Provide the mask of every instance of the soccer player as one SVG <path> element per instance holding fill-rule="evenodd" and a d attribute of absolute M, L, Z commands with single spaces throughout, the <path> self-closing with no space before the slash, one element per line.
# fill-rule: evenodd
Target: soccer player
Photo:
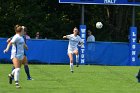
<path fill-rule="evenodd" d="M 136 76 L 136 77 L 138 81 L 139 84 L 140 82 L 140 68 Z"/>
<path fill-rule="evenodd" d="M 4 53 L 8 52 L 9 49 L 12 44 L 11 57 L 12 61 L 15 68 L 12 72 L 13 73 L 9 74 L 9 83 L 12 84 L 12 78 L 14 77 L 15 82 L 16 86 L 16 88 L 20 88 L 19 81 L 19 77 L 21 65 L 21 63 L 24 57 L 24 48 L 28 49 L 27 45 L 26 45 L 23 37 L 22 36 L 23 32 L 21 31 L 23 31 L 21 26 L 18 26 L 15 31 L 16 33 L 12 39 L 8 44 L 6 50 L 5 48 Z"/>
<path fill-rule="evenodd" d="M 65 38 L 69 39 L 68 51 L 68 55 L 70 60 L 70 70 L 73 74 L 74 71 L 73 62 L 73 54 L 77 55 L 76 56 L 76 63 L 78 68 L 79 57 L 78 48 L 78 44 L 82 45 L 83 44 L 82 40 L 78 34 L 79 32 L 77 28 L 75 27 L 73 30 L 73 34 L 67 35 L 62 37 Z"/>
<path fill-rule="evenodd" d="M 25 72 L 27 76 L 27 80 L 33 80 L 30 75 L 30 72 L 28 64 L 28 61 L 25 50 L 24 52 L 24 56 L 22 64 L 24 65 Z M 28 39 L 24 36 L 26 35 L 25 32 L 27 32 L 27 28 L 23 26 L 22 25 L 23 35 L 22 35 L 26 44 L 26 39 Z M 7 42 L 8 44 L 10 42 L 13 37 L 12 37 L 8 39 Z M 15 68 L 13 65 L 12 72 Z M 15 28 L 16 29 L 19 25 L 16 25 Z"/>
<path fill-rule="evenodd" d="M 25 50 L 24 53 L 24 57 L 23 62 L 25 71 L 27 75 L 27 80 L 33 80 L 30 75 L 30 71 L 28 65 L 28 61 Z M 27 32 L 27 28 L 23 26 L 22 26 L 24 34 L 23 33 L 23 37 L 26 45 L 26 39 L 29 39 L 27 38 L 26 38 L 25 34 L 26 36 L 25 32 Z"/>

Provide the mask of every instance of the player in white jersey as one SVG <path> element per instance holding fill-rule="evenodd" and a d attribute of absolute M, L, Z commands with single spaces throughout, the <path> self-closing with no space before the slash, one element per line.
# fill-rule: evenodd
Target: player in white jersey
<path fill-rule="evenodd" d="M 73 65 L 73 54 L 77 55 L 76 56 L 76 63 L 78 68 L 79 57 L 78 48 L 78 44 L 82 44 L 81 45 L 83 44 L 82 40 L 78 34 L 79 32 L 77 28 L 75 27 L 73 30 L 73 34 L 67 35 L 62 37 L 65 38 L 69 39 L 68 51 L 68 55 L 70 60 L 70 68 L 71 72 L 74 72 Z"/>
<path fill-rule="evenodd" d="M 12 78 L 14 77 L 15 82 L 16 86 L 16 88 L 20 88 L 18 81 L 19 83 L 19 77 L 21 65 L 22 61 L 24 57 L 24 48 L 28 49 L 22 36 L 23 32 L 22 27 L 20 26 L 18 27 L 17 27 L 15 31 L 16 33 L 12 39 L 8 44 L 6 50 L 5 48 L 4 53 L 8 52 L 9 49 L 12 44 L 11 56 L 12 62 L 13 60 L 13 64 L 15 68 L 12 72 L 13 73 L 9 74 L 9 83 L 12 84 Z"/>
<path fill-rule="evenodd" d="M 27 76 L 27 80 L 33 80 L 30 75 L 30 70 L 29 69 L 27 56 L 25 50 L 24 52 L 24 56 L 22 64 L 24 65 L 25 72 Z M 23 37 L 26 44 L 27 37 L 26 39 L 25 32 L 26 31 L 27 33 L 27 28 L 24 26 L 22 26 L 23 33 Z M 8 44 L 12 39 L 14 37 L 12 37 L 8 39 L 7 42 Z M 20 26 L 18 25 L 16 25 L 14 29 L 15 29 Z M 13 66 L 12 69 L 12 71 L 16 68 Z"/>

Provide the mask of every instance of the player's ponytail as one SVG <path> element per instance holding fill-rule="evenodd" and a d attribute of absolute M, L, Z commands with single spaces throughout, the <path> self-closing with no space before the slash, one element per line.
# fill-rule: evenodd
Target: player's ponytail
<path fill-rule="evenodd" d="M 22 31 L 22 27 L 20 26 L 18 26 L 15 31 L 16 33 L 20 33 Z"/>
<path fill-rule="evenodd" d="M 16 26 L 15 24 L 14 30 L 18 29 L 17 28 L 17 27 L 21 26 L 17 24 Z"/>

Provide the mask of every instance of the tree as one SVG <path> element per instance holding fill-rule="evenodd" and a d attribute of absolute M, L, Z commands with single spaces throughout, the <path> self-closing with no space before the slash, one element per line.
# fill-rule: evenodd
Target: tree
<path fill-rule="evenodd" d="M 41 34 L 42 32 L 42 37 L 45 37 L 47 33 L 48 38 L 53 39 L 62 39 L 63 35 L 72 33 L 72 29 L 76 26 L 79 27 L 81 20 L 81 5 L 75 4 L 60 4 L 59 5 L 58 0 L 5 0 L 1 0 L 0 5 L 0 33 L 1 31 L 0 37 L 10 37 L 15 34 L 14 33 L 14 25 L 18 24 L 23 25 L 25 25 L 28 29 L 28 33 L 33 39 L 35 36 L 35 34 L 38 30 Z M 96 38 L 96 40 L 101 41 L 108 41 L 127 42 L 128 40 L 129 28 L 131 25 L 132 8 L 129 6 L 114 6 L 94 5 L 85 5 L 85 25 L 87 25 L 87 28 L 92 30 Z M 140 14 L 140 8 L 138 7 L 135 9 L 137 10 L 136 23 L 137 24 L 139 30 Z M 103 26 L 102 30 L 96 29 L 95 25 L 97 21 L 101 21 L 102 22 L 104 26 Z"/>

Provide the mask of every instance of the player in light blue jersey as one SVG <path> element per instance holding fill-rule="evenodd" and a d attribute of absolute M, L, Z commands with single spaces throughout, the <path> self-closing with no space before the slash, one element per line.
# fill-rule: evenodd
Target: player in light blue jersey
<path fill-rule="evenodd" d="M 12 78 L 14 77 L 15 82 L 16 86 L 16 88 L 20 88 L 19 81 L 19 77 L 21 65 L 24 57 L 24 48 L 28 49 L 27 45 L 26 45 L 23 36 L 22 38 L 23 30 L 21 26 L 18 26 L 15 31 L 16 33 L 13 37 L 11 41 L 8 43 L 7 47 L 4 51 L 4 53 L 8 52 L 9 49 L 12 44 L 11 57 L 11 59 L 15 68 L 12 72 L 13 73 L 9 74 L 9 83 L 12 84 Z"/>
<path fill-rule="evenodd" d="M 24 58 L 22 63 L 24 66 L 25 72 L 27 76 L 27 80 L 33 80 L 30 75 L 30 69 L 29 71 L 28 61 L 26 53 L 26 51 L 24 51 Z M 22 35 L 24 39 L 24 40 L 26 44 L 26 37 L 24 35 L 25 30 L 27 33 L 27 28 L 24 26 L 22 26 L 23 31 L 23 35 Z M 12 37 L 8 39 L 7 42 L 8 44 L 10 42 L 13 37 Z M 13 65 L 12 72 L 15 68 Z M 15 28 L 16 29 L 19 25 L 16 25 Z"/>
<path fill-rule="evenodd" d="M 75 27 L 73 30 L 73 34 L 67 35 L 62 37 L 65 38 L 69 39 L 68 50 L 68 54 L 70 61 L 70 69 L 72 73 L 74 72 L 73 63 L 73 54 L 77 55 L 76 56 L 76 63 L 78 68 L 79 57 L 78 48 L 78 44 L 82 45 L 83 43 L 83 42 L 79 35 L 78 34 L 79 32 L 77 28 Z"/>

